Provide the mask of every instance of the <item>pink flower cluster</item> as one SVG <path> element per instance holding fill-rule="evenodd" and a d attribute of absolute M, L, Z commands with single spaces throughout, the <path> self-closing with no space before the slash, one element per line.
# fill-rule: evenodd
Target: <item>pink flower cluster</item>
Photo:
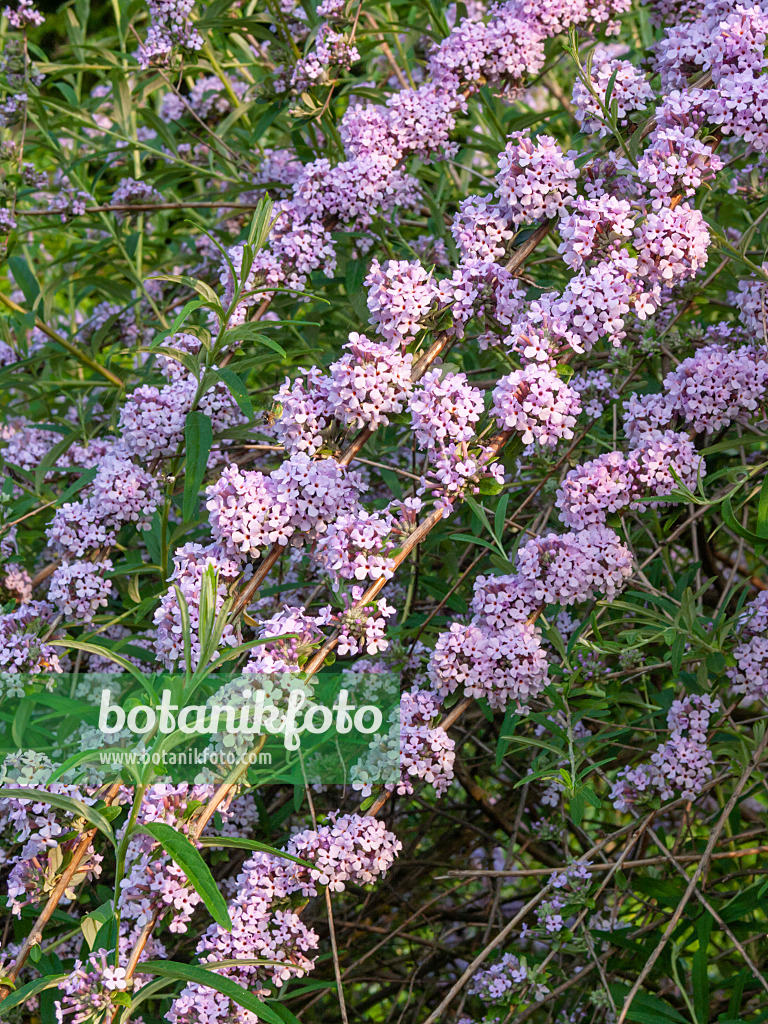
<path fill-rule="evenodd" d="M 573 427 L 581 410 L 579 395 L 555 372 L 546 367 L 532 363 L 523 369 L 502 377 L 493 392 L 493 403 L 491 411 L 502 429 L 514 430 L 522 434 L 523 444 L 539 443 L 543 445 L 555 445 L 559 440 L 573 437 Z"/>
<path fill-rule="evenodd" d="M 515 132 L 499 157 L 496 192 L 502 209 L 515 225 L 532 222 L 544 217 L 549 218 L 564 214 L 576 193 L 576 184 L 579 174 L 574 162 L 576 151 L 564 153 L 555 139 L 549 136 L 539 136 L 535 143 L 523 132 Z"/>
<path fill-rule="evenodd" d="M 671 732 L 667 742 L 659 746 L 648 764 L 620 770 L 609 797 L 618 811 L 631 811 L 638 802 L 656 790 L 664 801 L 671 799 L 678 790 L 683 798 L 692 799 L 699 794 L 712 774 L 713 756 L 707 745 L 707 735 L 710 719 L 720 708 L 720 701 L 705 695 L 691 695 L 673 702 L 667 717 L 667 724 Z"/>
<path fill-rule="evenodd" d="M 227 466 L 218 481 L 207 489 L 211 526 L 214 537 L 230 556 L 258 558 L 263 549 L 274 544 L 287 545 L 296 532 L 320 536 L 338 513 L 354 509 L 361 484 L 358 474 L 346 471 L 333 459 L 311 460 L 307 454 L 299 451 L 286 460 L 268 476 L 259 471 L 242 471 L 235 465 Z"/>
<path fill-rule="evenodd" d="M 234 928 L 228 932 L 216 924 L 210 926 L 198 942 L 197 952 L 202 961 L 211 963 L 226 960 L 264 959 L 273 962 L 274 966 L 243 965 L 218 969 L 219 973 L 231 978 L 253 991 L 267 993 L 265 981 L 279 987 L 289 979 L 303 976 L 314 967 L 313 953 L 318 943 L 318 937 L 290 906 L 290 898 L 315 896 L 320 885 L 340 893 L 349 882 L 359 885 L 369 884 L 387 873 L 402 845 L 383 823 L 373 818 L 350 814 L 331 816 L 327 824 L 295 834 L 287 844 L 286 853 L 312 863 L 311 867 L 269 853 L 255 853 L 244 864 L 236 880 L 236 893 L 229 909 Z M 167 1019 L 173 1024 L 223 1024 L 242 1014 L 229 1000 L 212 989 L 189 983 L 173 1003 Z"/>
<path fill-rule="evenodd" d="M 48 593 L 48 600 L 68 618 L 72 618 L 77 622 L 90 622 L 99 609 L 108 606 L 108 599 L 115 591 L 114 583 L 104 575 L 113 569 L 112 560 L 106 559 L 101 562 L 79 561 L 65 562 L 56 569 L 51 578 Z"/>
<path fill-rule="evenodd" d="M 154 614 L 154 623 L 157 629 L 154 644 L 155 654 L 166 668 L 184 667 L 188 655 L 193 669 L 198 665 L 203 651 L 199 634 L 201 597 L 202 588 L 206 585 L 210 588 L 210 601 L 208 606 L 220 611 L 228 593 L 228 584 L 240 576 L 242 569 L 240 562 L 230 557 L 215 545 L 204 546 L 197 543 L 188 543 L 176 550 L 173 556 L 174 569 L 167 581 L 173 585 L 163 596 Z M 227 622 L 218 641 L 218 646 L 237 646 L 238 637 L 232 624 Z M 186 649 L 184 634 L 184 617 L 181 606 L 182 600 L 186 608 L 190 627 L 189 650 Z M 213 623 L 206 623 L 206 630 L 211 631 Z M 215 658 L 218 654 L 213 650 L 208 656 Z"/>
<path fill-rule="evenodd" d="M 644 434 L 671 426 L 678 419 L 698 433 L 703 432 L 710 434 L 734 422 L 749 422 L 760 408 L 765 396 L 768 379 L 768 363 L 754 347 L 748 345 L 733 351 L 720 343 L 699 348 L 695 355 L 684 360 L 663 380 L 663 392 L 640 397 L 633 395 L 625 405 L 625 430 L 630 440 L 640 440 Z"/>
<path fill-rule="evenodd" d="M 733 650 L 736 665 L 727 669 L 727 673 L 735 693 L 744 695 L 746 700 L 765 700 L 768 695 L 768 591 L 763 591 L 752 601 L 747 604 L 740 623 L 740 641 Z"/>
<path fill-rule="evenodd" d="M 619 513 L 628 508 L 641 509 L 645 504 L 640 499 L 652 496 L 665 497 L 681 484 L 692 490 L 696 489 L 698 481 L 706 472 L 704 463 L 688 436 L 670 431 L 649 431 L 626 455 L 617 451 L 606 453 L 582 464 L 569 472 L 558 491 L 556 505 L 561 511 L 561 519 L 569 528 L 582 529 L 590 525 L 605 524 L 608 513 Z"/>

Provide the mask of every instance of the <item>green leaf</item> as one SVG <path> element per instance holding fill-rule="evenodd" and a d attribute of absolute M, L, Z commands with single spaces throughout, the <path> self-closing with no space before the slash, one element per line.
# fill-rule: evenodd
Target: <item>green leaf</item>
<path fill-rule="evenodd" d="M 48 975 L 29 982 L 9 994 L 0 1004 L 0 1017 L 4 1018 L 9 1015 L 9 1011 L 23 1003 L 29 998 L 49 988 L 55 987 L 60 981 L 69 976 L 65 973 L 54 975 Z"/>
<path fill-rule="evenodd" d="M 235 399 L 241 411 L 249 420 L 253 420 L 255 415 L 254 410 L 248 392 L 239 376 L 232 369 L 225 367 L 217 370 L 217 376 L 224 382 Z"/>
<path fill-rule="evenodd" d="M 204 300 L 205 304 L 217 311 L 223 312 L 216 292 L 206 283 L 195 279 L 187 275 L 155 275 L 149 280 L 155 280 L 166 281 L 172 283 L 182 284 L 193 289 Z"/>
<path fill-rule="evenodd" d="M 30 696 L 19 701 L 12 723 L 12 738 L 18 749 L 22 749 L 24 745 L 23 740 L 24 733 L 29 722 L 35 705 L 35 701 L 34 697 Z"/>
<path fill-rule="evenodd" d="M 259 1019 L 271 1024 L 284 1024 L 283 1019 L 267 1004 L 259 999 L 246 989 L 230 979 L 216 974 L 213 970 L 194 965 L 190 965 L 168 961 L 144 961 L 141 965 L 141 973 L 173 978 L 187 982 L 193 982 L 205 987 L 211 988 L 226 996 L 239 1005 L 257 1015 Z"/>
<path fill-rule="evenodd" d="M 113 831 L 108 821 L 97 811 L 80 800 L 62 795 L 50 793 L 43 789 L 38 789 L 19 787 L 0 787 L 0 797 L 8 797 L 16 799 L 25 799 L 40 803 L 47 804 L 70 813 L 75 817 L 82 817 L 91 825 L 101 832 L 115 845 L 115 839 Z"/>
<path fill-rule="evenodd" d="M 207 467 L 213 436 L 211 418 L 198 410 L 188 413 L 185 426 L 186 456 L 186 470 L 182 512 L 184 521 L 190 521 L 197 509 L 200 489 Z"/>
<path fill-rule="evenodd" d="M 33 310 L 35 301 L 40 293 L 40 288 L 37 280 L 33 272 L 23 258 L 13 256 L 8 259 L 8 265 L 14 279 L 21 289 L 24 295 L 27 305 Z"/>
<path fill-rule="evenodd" d="M 581 825 L 586 804 L 583 789 L 572 796 L 569 804 L 571 819 L 577 827 Z"/>
<path fill-rule="evenodd" d="M 70 498 L 88 484 L 93 481 L 98 471 L 98 467 L 92 467 L 84 471 L 73 484 L 72 484 L 56 499 L 56 505 L 60 506 L 71 499 Z"/>
<path fill-rule="evenodd" d="M 311 868 L 312 864 L 307 861 L 283 851 L 257 841 L 244 838 L 221 836 L 205 836 L 198 840 L 201 846 L 209 848 L 230 848 L 264 852 L 280 858 L 292 861 L 306 867 Z"/>
<path fill-rule="evenodd" d="M 156 840 L 185 873 L 191 885 L 203 900 L 215 921 L 227 931 L 232 931 L 232 924 L 226 902 L 215 882 L 209 868 L 198 851 L 186 836 L 167 824 L 160 822 L 141 825 L 137 831 L 143 831 Z"/>
<path fill-rule="evenodd" d="M 112 899 L 101 904 L 96 910 L 85 916 L 81 920 L 80 927 L 86 942 L 92 951 L 94 948 L 94 943 L 103 925 L 114 919 L 114 907 Z"/>

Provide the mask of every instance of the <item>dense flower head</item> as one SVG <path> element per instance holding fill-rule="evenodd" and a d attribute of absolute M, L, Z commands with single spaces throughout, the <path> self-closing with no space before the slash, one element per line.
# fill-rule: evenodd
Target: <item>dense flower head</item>
<path fill-rule="evenodd" d="M 611 799 L 616 809 L 622 811 L 631 810 L 642 796 L 657 791 L 663 800 L 670 800 L 678 790 L 683 798 L 692 799 L 699 794 L 712 775 L 713 755 L 707 746 L 710 719 L 720 708 L 720 701 L 705 695 L 686 695 L 682 700 L 674 700 L 666 718 L 671 737 L 651 755 L 649 763 L 620 771 L 611 792 Z"/>
<path fill-rule="evenodd" d="M 482 414 L 484 407 L 482 392 L 470 385 L 465 374 L 452 372 L 442 373 L 437 368 L 427 372 L 421 379 L 418 387 L 409 398 L 408 405 L 415 434 L 419 444 L 429 449 L 448 443 L 458 443 L 470 441 L 474 436 L 476 424 Z"/>
<path fill-rule="evenodd" d="M 168 63 L 176 46 L 186 50 L 200 50 L 205 42 L 195 26 L 190 16 L 194 6 L 194 0 L 147 0 L 152 20 L 146 38 L 140 45 L 137 55 L 140 65 L 145 68 L 155 64 L 163 65 Z"/>
<path fill-rule="evenodd" d="M 575 152 L 565 153 L 553 137 L 542 135 L 533 140 L 521 132 L 515 132 L 499 157 L 496 192 L 502 209 L 515 225 L 532 222 L 544 217 L 555 217 L 566 212 L 576 192 L 576 184 L 579 174 L 574 162 Z"/>
<path fill-rule="evenodd" d="M 653 185 L 651 193 L 654 198 L 653 205 L 658 208 L 667 203 L 674 194 L 691 197 L 723 167 L 723 161 L 710 146 L 695 137 L 693 128 L 682 129 L 677 127 L 659 129 L 655 132 L 651 144 L 644 152 L 638 163 L 638 173 L 643 181 Z"/>
<path fill-rule="evenodd" d="M 56 511 L 46 533 L 53 546 L 71 557 L 80 558 L 88 551 L 113 546 L 119 529 L 127 523 L 133 523 L 140 530 L 149 528 L 149 521 L 160 503 L 161 495 L 159 482 L 150 472 L 137 465 L 118 446 L 113 446 L 103 454 L 90 491 L 81 501 L 64 503 Z"/>
<path fill-rule="evenodd" d="M 704 464 L 688 435 L 671 431 L 650 431 L 626 455 L 618 451 L 608 452 L 584 463 L 569 472 L 558 491 L 556 505 L 561 511 L 561 519 L 569 528 L 582 529 L 593 524 L 604 524 L 608 515 L 630 508 L 641 509 L 646 505 L 640 499 L 671 494 L 680 484 L 694 491 L 705 471 Z"/>
<path fill-rule="evenodd" d="M 388 831 L 384 823 L 376 818 L 355 814 L 337 815 L 330 816 L 329 823 L 294 835 L 288 842 L 288 852 L 312 862 L 310 875 L 314 883 L 325 886 L 336 892 L 343 891 L 347 882 L 363 885 L 371 883 L 389 870 L 402 846 L 394 834 Z"/>
<path fill-rule="evenodd" d="M 360 487 L 359 474 L 343 470 L 334 459 L 311 460 L 304 452 L 298 452 L 285 461 L 268 476 L 259 471 L 242 471 L 235 465 L 227 466 L 218 481 L 207 489 L 211 525 L 214 538 L 221 542 L 230 555 L 240 554 L 258 557 L 263 548 L 276 544 L 287 545 L 296 531 L 321 535 L 336 514 L 354 508 Z"/>
<path fill-rule="evenodd" d="M 635 243 L 639 257 L 638 272 L 652 281 L 659 281 L 665 284 L 694 277 L 708 261 L 709 231 L 701 211 L 692 208 L 685 202 L 672 209 L 666 206 L 652 213 L 635 229 Z"/>
<path fill-rule="evenodd" d="M 412 386 L 411 377 L 412 354 L 402 354 L 400 347 L 393 348 L 391 344 L 370 340 L 364 335 L 352 332 L 346 345 L 347 353 L 329 366 L 329 379 L 326 386 L 328 407 L 339 422 L 352 426 L 366 426 L 374 428 L 387 425 L 391 416 L 401 412 Z"/>
<path fill-rule="evenodd" d="M 390 579 L 393 574 L 393 561 L 389 554 L 397 545 L 393 537 L 394 519 L 388 511 L 368 513 L 361 508 L 353 511 L 340 513 L 318 540 L 313 556 L 324 568 L 333 579 L 362 580 Z"/>
<path fill-rule="evenodd" d="M 628 61 L 611 58 L 607 51 L 598 48 L 594 54 L 591 68 L 590 89 L 584 81 L 577 79 L 573 91 L 573 102 L 576 109 L 576 118 L 585 133 L 597 133 L 600 138 L 610 134 L 604 107 L 611 107 L 615 102 L 617 124 L 624 129 L 630 122 L 630 115 L 642 111 L 654 97 L 654 92 L 645 74 Z M 613 78 L 613 84 L 609 98 L 606 93 Z"/>
<path fill-rule="evenodd" d="M 455 623 L 438 637 L 429 665 L 429 677 L 435 691 L 442 697 L 452 693 L 461 685 L 465 695 L 477 698 L 487 698 L 490 708 L 502 710 L 511 702 L 524 707 L 548 685 L 548 663 L 538 627 L 526 622 L 517 622 L 502 630 L 486 630 L 481 624 L 465 626 Z"/>
<path fill-rule="evenodd" d="M 727 672 L 734 692 L 742 695 L 749 700 L 765 700 L 768 693 L 768 591 L 763 591 L 752 601 L 747 604 L 740 624 L 740 640 L 733 652 L 736 665 L 728 668 Z"/>
<path fill-rule="evenodd" d="M 502 429 L 510 429 L 521 432 L 523 443 L 528 444 L 536 441 L 544 445 L 555 445 L 559 440 L 573 437 L 573 427 L 581 408 L 579 396 L 556 372 L 536 364 L 531 364 L 524 369 L 514 372 L 501 379 L 493 392 L 493 403 L 491 411 Z"/>
<path fill-rule="evenodd" d="M 104 575 L 113 569 L 112 561 L 107 559 L 102 562 L 79 561 L 65 562 L 57 568 L 51 578 L 48 593 L 48 600 L 62 611 L 64 615 L 77 621 L 90 622 L 99 609 L 107 607 L 109 597 L 114 591 L 114 583 Z"/>
<path fill-rule="evenodd" d="M 382 265 L 374 258 L 365 281 L 368 292 L 367 302 L 371 316 L 370 321 L 388 342 L 406 344 L 414 339 L 424 320 L 436 302 L 437 294 L 437 285 L 432 276 L 418 261 L 414 262 L 391 260 Z"/>
<path fill-rule="evenodd" d="M 154 614 L 155 631 L 154 650 L 159 660 L 170 670 L 177 665 L 184 666 L 188 654 L 193 668 L 198 666 L 202 650 L 199 635 L 202 587 L 209 585 L 214 612 L 219 612 L 227 596 L 229 583 L 241 574 L 241 566 L 237 560 L 227 556 L 218 545 L 203 545 L 191 542 L 177 549 L 173 556 L 174 569 L 168 579 L 171 586 L 163 596 Z M 218 646 L 237 646 L 238 636 L 232 624 L 228 622 L 223 628 Z M 189 616 L 189 648 L 185 640 L 184 619 Z M 186 615 L 182 611 L 182 601 L 185 607 Z"/>
<path fill-rule="evenodd" d="M 768 381 L 768 364 L 754 348 L 747 346 L 733 350 L 720 343 L 699 348 L 695 355 L 683 360 L 663 381 L 663 393 L 639 397 L 634 394 L 625 404 L 625 430 L 630 438 L 638 439 L 650 430 L 662 429 L 678 418 L 696 432 L 712 433 L 733 422 L 750 422 L 762 406 Z"/>
<path fill-rule="evenodd" d="M 541 604 L 556 604 L 567 605 L 587 599 L 600 592 L 610 601 L 618 592 L 632 573 L 632 555 L 614 531 L 604 526 L 592 526 L 585 529 L 560 535 L 552 533 L 529 541 L 519 548 L 516 560 L 517 570 L 528 585 L 534 599 Z"/>
<path fill-rule="evenodd" d="M 429 61 L 429 73 L 440 84 L 459 94 L 464 86 L 473 91 L 483 84 L 484 80 L 514 84 L 526 73 L 535 74 L 544 64 L 544 34 L 531 18 L 521 16 L 519 4 L 513 2 L 496 5 L 488 22 L 463 18 L 453 30 L 431 53 Z"/>
<path fill-rule="evenodd" d="M 131 394 L 121 410 L 120 421 L 123 442 L 130 454 L 142 459 L 175 455 L 183 440 L 187 414 L 192 410 L 193 401 L 198 389 L 198 382 L 189 375 L 171 382 L 161 389 L 150 385 L 142 385 Z M 212 420 L 214 432 L 222 431 L 242 421 L 243 417 L 234 399 L 224 383 L 219 383 L 201 396 L 197 408 Z"/>
<path fill-rule="evenodd" d="M 628 239 L 632 237 L 634 224 L 631 205 L 628 201 L 611 196 L 603 196 L 596 199 L 577 197 L 570 212 L 561 217 L 558 228 L 562 241 L 558 249 L 567 265 L 578 270 L 588 258 L 605 257 L 612 249 L 617 249 Z"/>
<path fill-rule="evenodd" d="M 61 672 L 59 649 L 46 641 L 52 639 L 51 628 L 55 615 L 54 607 L 47 602 L 33 600 L 12 611 L 0 614 L 0 692 L 7 696 L 23 696 L 26 677 Z"/>
<path fill-rule="evenodd" d="M 515 233 L 510 223 L 501 211 L 499 203 L 494 201 L 494 196 L 490 194 L 484 197 L 471 196 L 461 202 L 452 222 L 451 231 L 457 247 L 463 256 L 479 258 L 491 262 L 497 262 L 505 254 L 507 246 Z"/>

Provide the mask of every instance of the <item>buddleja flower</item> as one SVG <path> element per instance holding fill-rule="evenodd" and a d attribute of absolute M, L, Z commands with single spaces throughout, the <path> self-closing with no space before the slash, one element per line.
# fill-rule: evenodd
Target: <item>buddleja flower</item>
<path fill-rule="evenodd" d="M 223 544 L 226 551 L 231 555 L 244 554 L 257 558 L 264 547 L 274 544 L 287 545 L 296 531 L 319 536 L 336 514 L 354 508 L 361 485 L 360 475 L 343 469 L 334 459 L 310 460 L 306 454 L 299 452 L 283 462 L 269 477 L 258 471 L 241 472 L 237 466 L 228 466 L 218 481 L 207 489 L 211 525 L 214 537 Z"/>
<path fill-rule="evenodd" d="M 740 641 L 733 650 L 736 665 L 726 670 L 735 693 L 742 694 L 749 700 L 765 700 L 768 693 L 768 591 L 763 591 L 757 598 L 747 604 L 739 622 Z"/>
<path fill-rule="evenodd" d="M 625 431 L 630 439 L 639 439 L 649 431 L 663 429 L 678 417 L 697 432 L 712 433 L 734 422 L 748 422 L 764 400 L 768 378 L 768 363 L 751 345 L 732 351 L 720 343 L 703 347 L 693 356 L 682 361 L 663 381 L 663 393 L 639 397 L 634 394 L 625 404 Z"/>
<path fill-rule="evenodd" d="M 654 92 L 645 74 L 628 61 L 611 58 L 605 50 L 597 48 L 593 55 L 590 84 L 602 103 L 610 107 L 615 104 L 617 125 L 624 129 L 630 124 L 630 115 L 644 109 L 654 97 Z M 576 119 L 579 123 L 582 131 L 588 134 L 597 133 L 600 138 L 609 135 L 611 130 L 606 122 L 606 117 L 600 103 L 593 93 L 581 79 L 576 80 L 573 91 L 573 101 Z M 613 78 L 610 103 L 606 103 L 608 86 Z"/>
<path fill-rule="evenodd" d="M 713 754 L 707 747 L 707 733 L 710 719 L 720 708 L 720 701 L 705 695 L 691 695 L 673 702 L 667 717 L 667 724 L 671 732 L 668 742 L 659 745 L 647 764 L 620 770 L 610 795 L 614 807 L 620 811 L 632 810 L 643 797 L 657 791 L 663 800 L 670 800 L 678 790 L 683 798 L 692 799 L 700 793 L 712 774 Z"/>
<path fill-rule="evenodd" d="M 48 594 L 48 600 L 62 611 L 65 616 L 72 617 L 75 621 L 90 622 L 99 609 L 107 606 L 109 597 L 116 591 L 113 582 L 104 575 L 114 568 L 110 559 L 97 563 L 86 561 L 65 562 L 56 569 L 51 578 Z"/>
<path fill-rule="evenodd" d="M 58 655 L 58 649 L 47 642 L 51 638 L 51 627 L 56 615 L 54 607 L 46 601 L 31 601 L 10 612 L 0 614 L 0 693 L 10 697 L 20 697 L 24 695 L 24 686 L 28 676 L 47 675 L 52 684 L 52 673 L 58 673 L 62 671 Z"/>
<path fill-rule="evenodd" d="M 18 30 L 31 26 L 38 26 L 43 24 L 45 20 L 44 16 L 37 10 L 32 0 L 18 0 L 16 9 L 7 6 L 4 10 L 4 15 L 8 20 L 10 27 Z"/>
<path fill-rule="evenodd" d="M 607 527 L 593 526 L 584 530 L 558 535 L 553 533 L 530 540 L 517 551 L 516 566 L 531 595 L 532 603 L 566 605 L 586 600 L 600 591 L 609 601 L 615 597 L 632 572 L 632 557 L 627 547 L 621 543 L 617 534 Z"/>
<path fill-rule="evenodd" d="M 574 162 L 575 152 L 564 153 L 555 139 L 549 136 L 540 136 L 534 141 L 521 131 L 511 135 L 504 151 L 500 154 L 496 193 L 499 198 L 501 207 L 516 225 L 562 214 L 567 210 L 571 198 L 575 196 L 578 173 Z"/>
<path fill-rule="evenodd" d="M 402 354 L 399 347 L 393 348 L 390 344 L 373 341 L 353 331 L 345 347 L 348 353 L 330 365 L 326 391 L 328 408 L 339 422 L 352 426 L 368 426 L 373 428 L 388 425 L 390 416 L 401 412 L 412 386 L 411 375 L 412 354 Z"/>
<path fill-rule="evenodd" d="M 342 512 L 329 524 L 325 533 L 320 537 L 313 553 L 315 560 L 324 567 L 334 581 L 342 579 L 360 581 L 367 579 L 374 581 L 382 577 L 387 580 L 393 576 L 393 560 L 389 555 L 395 548 L 397 542 L 393 536 L 395 524 L 394 517 L 387 511 L 369 513 L 361 509 L 350 512 Z"/>
<path fill-rule="evenodd" d="M 438 370 L 434 369 L 427 372 L 421 379 L 418 387 L 410 397 L 408 403 L 413 427 L 417 440 L 421 446 L 430 449 L 450 443 L 457 444 L 470 441 L 474 437 L 476 424 L 482 414 L 484 407 L 482 391 L 470 385 L 464 373 L 447 372 L 443 374 Z"/>
<path fill-rule="evenodd" d="M 195 27 L 190 16 L 194 7 L 194 0 L 147 0 L 152 20 L 145 41 L 140 45 L 137 56 L 142 67 L 146 68 L 154 64 L 168 64 L 175 47 L 187 50 L 198 50 L 202 48 L 204 40 Z"/>
<path fill-rule="evenodd" d="M 176 380 L 161 389 L 148 385 L 142 385 L 129 396 L 121 410 L 119 423 L 123 442 L 130 453 L 141 459 L 175 455 L 183 441 L 186 420 L 198 388 L 198 382 L 189 376 Z M 197 408 L 211 419 L 214 432 L 220 432 L 244 420 L 234 399 L 225 384 L 219 383 L 200 397 Z"/>
<path fill-rule="evenodd" d="M 605 195 L 596 199 L 577 197 L 573 205 L 573 210 L 562 217 L 558 226 L 559 233 L 563 240 L 558 249 L 567 265 L 578 270 L 588 258 L 598 256 L 603 259 L 613 251 L 617 251 L 633 235 L 634 219 L 630 202 L 611 196 Z"/>
<path fill-rule="evenodd" d="M 580 397 L 566 382 L 550 369 L 532 364 L 522 370 L 515 371 L 500 380 L 493 392 L 493 403 L 491 411 L 502 429 L 514 429 L 522 434 L 523 443 L 529 444 L 535 441 L 545 445 L 555 445 L 560 439 L 573 437 L 573 427 L 581 410 Z"/>
<path fill-rule="evenodd" d="M 635 243 L 639 257 L 638 271 L 641 275 L 666 284 L 691 278 L 707 263 L 710 238 L 709 230 L 701 212 L 692 208 L 686 203 L 682 203 L 673 209 L 664 206 L 657 212 L 653 212 L 635 229 Z"/>
<path fill-rule="evenodd" d="M 354 655 L 364 652 L 371 656 L 384 651 L 390 646 L 386 636 L 386 620 L 396 614 L 396 609 L 387 603 L 386 598 L 380 598 L 364 605 L 361 603 L 365 593 L 364 588 L 359 586 L 351 586 L 349 593 L 341 594 L 344 606 L 341 611 L 328 606 L 321 610 L 317 618 L 318 624 L 335 626 L 340 632 L 337 648 L 339 655 Z"/>
<path fill-rule="evenodd" d="M 705 473 L 704 463 L 688 436 L 680 433 L 651 431 L 645 434 L 638 446 L 627 453 L 609 452 L 582 464 L 569 472 L 558 491 L 556 504 L 561 510 L 561 518 L 566 526 L 579 529 L 595 524 L 604 524 L 608 514 L 620 512 L 627 508 L 644 508 L 646 503 L 637 500 L 645 497 L 670 495 L 679 485 L 695 490 L 699 480 Z"/>
<path fill-rule="evenodd" d="M 375 325 L 384 338 L 394 344 L 399 342 L 404 345 L 413 340 L 423 321 L 436 301 L 438 292 L 437 285 L 425 268 L 417 261 L 412 262 L 391 260 L 382 265 L 374 258 L 365 281 L 368 292 L 368 307 L 371 313 L 370 322 Z"/>

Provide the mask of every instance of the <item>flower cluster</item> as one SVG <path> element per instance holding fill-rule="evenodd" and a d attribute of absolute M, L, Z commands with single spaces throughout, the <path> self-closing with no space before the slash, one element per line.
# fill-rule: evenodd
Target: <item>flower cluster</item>
<path fill-rule="evenodd" d="M 555 372 L 546 367 L 532 363 L 522 370 L 513 372 L 500 380 L 493 392 L 493 404 L 491 410 L 501 428 L 521 432 L 524 445 L 535 441 L 543 445 L 555 445 L 559 440 L 573 438 L 573 427 L 581 410 L 579 395 Z"/>
<path fill-rule="evenodd" d="M 667 718 L 667 725 L 671 732 L 667 742 L 659 746 L 648 764 L 620 770 L 611 792 L 611 800 L 616 809 L 622 811 L 631 810 L 636 803 L 656 791 L 664 801 L 671 799 L 677 790 L 683 798 L 692 799 L 699 794 L 711 776 L 714 758 L 707 746 L 707 735 L 710 719 L 720 708 L 720 701 L 705 695 L 691 695 L 672 702 Z"/>
<path fill-rule="evenodd" d="M 359 475 L 342 469 L 334 459 L 311 460 L 303 451 L 293 455 L 268 476 L 259 471 L 240 471 L 236 465 L 227 466 L 218 481 L 209 487 L 207 506 L 214 538 L 222 544 L 229 555 L 245 555 L 257 559 L 264 548 L 275 544 L 286 546 L 296 533 L 322 534 L 338 513 L 354 509 L 361 484 Z"/>
<path fill-rule="evenodd" d="M 203 46 L 204 40 L 194 25 L 191 15 L 194 7 L 194 0 L 147 0 L 152 20 L 145 39 L 140 45 L 137 56 L 142 67 L 148 67 L 154 64 L 164 65 L 168 63 L 176 47 L 186 50 L 200 50 Z"/>
<path fill-rule="evenodd" d="M 90 622 L 99 609 L 107 607 L 108 599 L 115 589 L 113 583 L 105 574 L 110 572 L 113 567 L 111 560 L 107 559 L 101 562 L 79 561 L 66 562 L 58 567 L 51 578 L 47 596 L 49 601 L 63 612 L 65 616 L 79 622 Z"/>

